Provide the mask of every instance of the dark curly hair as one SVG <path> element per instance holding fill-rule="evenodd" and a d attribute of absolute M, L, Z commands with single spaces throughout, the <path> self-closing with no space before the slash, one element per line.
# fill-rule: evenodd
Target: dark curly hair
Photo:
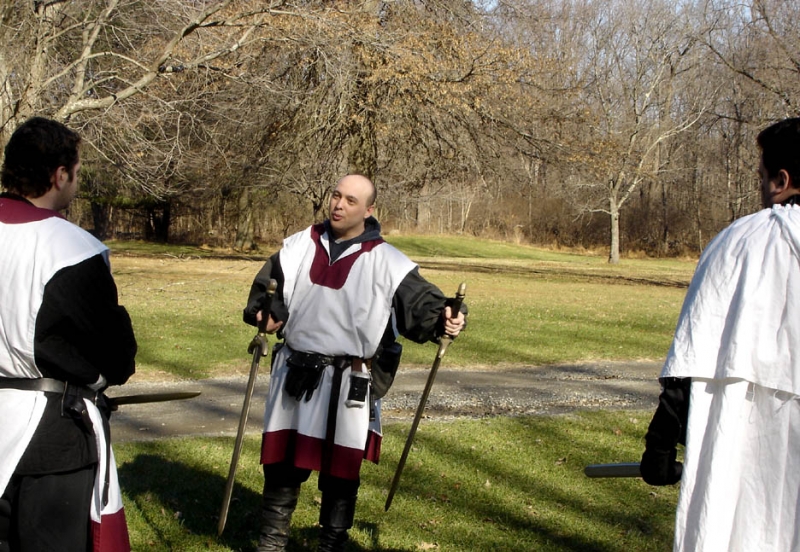
<path fill-rule="evenodd" d="M 5 154 L 0 181 L 6 190 L 24 197 L 37 198 L 45 194 L 52 186 L 51 177 L 60 166 L 66 167 L 71 176 L 79 160 L 80 135 L 59 122 L 41 117 L 33 117 L 20 125 L 14 132 L 5 148 Z"/>
<path fill-rule="evenodd" d="M 788 118 L 774 124 L 761 131 L 756 138 L 762 152 L 762 158 L 768 177 L 776 178 L 781 170 L 786 170 L 790 176 L 794 187 L 800 187 L 800 118 Z"/>

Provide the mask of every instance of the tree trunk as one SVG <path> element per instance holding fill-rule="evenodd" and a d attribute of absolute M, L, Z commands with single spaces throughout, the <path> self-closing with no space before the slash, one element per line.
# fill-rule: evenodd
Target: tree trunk
<path fill-rule="evenodd" d="M 238 199 L 238 215 L 235 238 L 233 248 L 237 251 L 247 251 L 256 249 L 254 238 L 254 218 L 253 209 L 251 201 L 251 191 L 247 188 L 243 188 Z"/>
<path fill-rule="evenodd" d="M 669 252 L 670 227 L 669 226 L 669 205 L 667 187 L 662 177 L 661 182 L 661 204 L 662 230 L 660 252 L 662 256 L 666 256 Z"/>
<path fill-rule="evenodd" d="M 610 211 L 610 250 L 608 262 L 611 264 L 618 264 L 620 260 L 620 241 L 619 212 L 616 202 L 612 201 Z"/>
<path fill-rule="evenodd" d="M 152 205 L 147 205 L 146 210 L 145 239 L 149 241 L 154 241 L 164 243 L 168 243 L 169 237 L 169 229 L 171 222 L 171 205 L 170 201 L 166 201 Z"/>
<path fill-rule="evenodd" d="M 99 240 L 104 241 L 110 237 L 110 229 L 111 207 L 108 203 L 101 203 L 94 201 L 89 202 L 94 226 L 92 234 Z"/>

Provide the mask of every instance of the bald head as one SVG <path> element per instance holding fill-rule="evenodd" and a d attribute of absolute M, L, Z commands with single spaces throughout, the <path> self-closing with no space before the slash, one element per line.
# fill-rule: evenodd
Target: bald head
<path fill-rule="evenodd" d="M 365 221 L 374 211 L 374 204 L 376 196 L 376 189 L 372 181 L 361 175 L 347 175 L 339 180 L 331 195 L 330 208 L 330 224 L 336 239 L 345 240 L 353 238 L 363 233 L 365 226 Z"/>

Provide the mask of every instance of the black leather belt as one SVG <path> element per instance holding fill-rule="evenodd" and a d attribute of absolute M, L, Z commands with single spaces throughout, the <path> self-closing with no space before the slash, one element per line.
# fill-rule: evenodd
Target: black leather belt
<path fill-rule="evenodd" d="M 311 366 L 322 367 L 332 365 L 338 369 L 342 370 L 349 365 L 354 357 L 348 356 L 333 356 L 292 350 L 291 355 L 292 361 L 297 364 L 305 366 Z"/>
<path fill-rule="evenodd" d="M 83 398 L 95 399 L 98 393 L 86 387 L 51 378 L 0 378 L 0 389 L 14 389 L 26 391 L 39 391 L 47 393 L 51 393 L 64 394 L 69 387 L 71 393 L 73 393 Z"/>

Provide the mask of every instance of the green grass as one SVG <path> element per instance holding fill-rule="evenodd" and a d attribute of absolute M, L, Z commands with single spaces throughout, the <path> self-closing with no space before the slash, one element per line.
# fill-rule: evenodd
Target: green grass
<path fill-rule="evenodd" d="M 422 424 L 389 513 L 384 512 L 385 499 L 405 438 L 407 424 L 387 426 L 381 463 L 364 465 L 356 521 L 349 550 L 406 551 L 433 549 L 443 551 L 613 551 L 628 552 L 670 549 L 677 487 L 653 488 L 636 479 L 586 479 L 582 470 L 587 464 L 636 460 L 641 456 L 643 436 L 650 412 L 593 412 L 553 417 L 498 418 Z M 148 443 L 123 443 L 115 447 L 134 550 L 252 550 L 257 539 L 260 489 L 264 481 L 257 463 L 259 439 L 246 438 L 227 524 L 222 538 L 216 538 L 217 517 L 233 439 L 177 439 Z M 315 550 L 319 496 L 314 475 L 304 487 L 293 523 L 290 550 Z"/>
<path fill-rule="evenodd" d="M 513 364 L 520 365 L 606 360 L 663 358 L 667 351 L 694 262 L 671 260 L 629 260 L 612 267 L 599 257 L 553 252 L 471 238 L 393 238 L 421 267 L 421 273 L 451 296 L 461 281 L 466 282 L 470 315 L 468 328 L 448 353 L 448 366 Z M 147 249 L 149 256 L 134 256 L 132 248 L 111 257 L 121 300 L 131 313 L 140 348 L 137 358 L 138 371 L 184 378 L 203 378 L 248 369 L 246 349 L 254 330 L 240 319 L 252 279 L 264 261 L 239 258 L 203 258 L 184 247 L 171 256 L 163 246 Z M 420 366 L 431 364 L 434 346 L 406 342 L 402 364 Z M 450 255 L 460 251 L 463 257 L 420 257 L 440 252 Z M 121 252 L 122 244 L 111 244 L 116 254 Z"/>

